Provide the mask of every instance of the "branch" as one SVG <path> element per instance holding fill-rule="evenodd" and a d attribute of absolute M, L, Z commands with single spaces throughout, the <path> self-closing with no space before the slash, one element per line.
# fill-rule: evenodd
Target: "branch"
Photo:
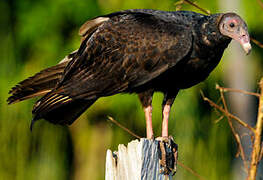
<path fill-rule="evenodd" d="M 261 48 L 263 48 L 263 43 L 260 42 L 252 37 L 250 37 L 251 41 L 253 42 Z"/>
<path fill-rule="evenodd" d="M 243 161 L 244 166 L 246 170 L 247 173 L 248 171 L 248 167 L 247 162 L 244 151 L 242 144 L 240 140 L 240 138 L 238 134 L 235 130 L 233 126 L 233 124 L 230 117 L 228 116 L 226 116 L 228 121 L 228 123 L 235 138 L 237 143 L 238 149 L 237 154 L 236 152 L 236 157 L 238 157 L 240 155 Z M 224 107 L 225 111 L 229 114 L 230 114 L 228 110 L 226 102 L 224 96 L 222 87 L 220 90 L 220 94 Z"/>
<path fill-rule="evenodd" d="M 237 89 L 229 88 L 222 87 L 217 84 L 216 87 L 217 90 L 218 88 L 221 92 L 221 90 L 224 92 L 236 92 L 248 95 L 257 96 L 255 97 L 260 97 L 260 94 L 258 93 L 250 92 L 242 90 Z"/>
<path fill-rule="evenodd" d="M 178 165 L 179 165 L 183 168 L 188 171 L 199 179 L 201 180 L 205 180 L 205 179 L 193 170 L 187 166 L 182 163 L 178 161 L 177 160 Z"/>
<path fill-rule="evenodd" d="M 259 161 L 261 161 L 263 157 L 263 141 L 261 145 L 261 150 L 260 154 Z"/>
<path fill-rule="evenodd" d="M 205 97 L 203 93 L 201 91 L 201 95 L 204 101 L 206 101 L 213 107 L 225 114 L 225 116 L 228 116 L 233 119 L 241 125 L 247 128 L 253 132 L 255 131 L 255 129 L 246 123 L 244 122 L 240 119 L 234 115 L 226 111 L 225 110 L 225 109 L 215 103 L 206 97 Z"/>
<path fill-rule="evenodd" d="M 174 3 L 174 4 L 176 8 L 176 12 L 177 11 L 181 10 L 183 3 L 184 5 L 184 0 L 181 0 Z"/>
<path fill-rule="evenodd" d="M 191 5 L 200 10 L 208 15 L 210 15 L 211 14 L 209 10 L 204 10 L 206 9 L 202 8 L 196 4 L 192 2 L 189 0 L 183 0 L 183 4 L 185 2 Z"/>
<path fill-rule="evenodd" d="M 263 78 L 262 78 L 259 84 L 260 86 L 261 93 L 259 101 L 258 112 L 257 122 L 254 134 L 255 136 L 253 142 L 253 149 L 251 155 L 251 159 L 249 173 L 247 180 L 254 180 L 256 179 L 257 167 L 260 160 L 261 142 L 261 136 L 263 125 Z"/>
<path fill-rule="evenodd" d="M 141 138 L 141 137 L 137 135 L 127 128 L 122 125 L 111 117 L 109 116 L 108 115 L 108 119 L 122 129 L 127 132 L 131 135 L 139 139 Z"/>

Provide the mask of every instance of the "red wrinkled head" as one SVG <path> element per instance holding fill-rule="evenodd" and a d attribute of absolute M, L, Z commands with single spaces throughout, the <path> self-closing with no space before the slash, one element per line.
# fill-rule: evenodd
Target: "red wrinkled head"
<path fill-rule="evenodd" d="M 219 29 L 221 34 L 225 36 L 227 36 L 235 40 L 240 43 L 244 50 L 245 50 L 246 54 L 249 54 L 251 50 L 251 45 L 246 23 L 244 21 L 241 17 L 234 13 L 225 13 L 221 18 L 219 24 Z"/>

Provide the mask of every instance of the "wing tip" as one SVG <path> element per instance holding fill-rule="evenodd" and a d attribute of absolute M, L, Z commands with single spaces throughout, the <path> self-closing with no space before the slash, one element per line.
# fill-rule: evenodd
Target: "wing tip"
<path fill-rule="evenodd" d="M 36 114 L 31 121 L 30 126 L 30 130 L 32 133 L 34 125 L 37 120 L 41 119 L 41 117 L 37 114 Z"/>
<path fill-rule="evenodd" d="M 12 96 L 8 97 L 6 101 L 8 105 L 9 105 L 22 101 L 20 99 L 13 94 L 14 95 L 10 95 Z"/>

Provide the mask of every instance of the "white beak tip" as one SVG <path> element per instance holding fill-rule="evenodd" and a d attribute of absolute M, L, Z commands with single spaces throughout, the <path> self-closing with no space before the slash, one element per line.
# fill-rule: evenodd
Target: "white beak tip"
<path fill-rule="evenodd" d="M 242 45 L 242 46 L 247 55 L 250 53 L 252 48 L 250 43 L 248 42 L 243 44 Z"/>

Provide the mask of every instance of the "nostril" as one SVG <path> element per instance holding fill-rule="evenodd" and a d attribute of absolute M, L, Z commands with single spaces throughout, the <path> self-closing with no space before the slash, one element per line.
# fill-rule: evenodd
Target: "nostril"
<path fill-rule="evenodd" d="M 240 36 L 240 40 L 244 43 L 250 42 L 249 41 L 249 36 L 247 34 L 243 34 Z"/>

